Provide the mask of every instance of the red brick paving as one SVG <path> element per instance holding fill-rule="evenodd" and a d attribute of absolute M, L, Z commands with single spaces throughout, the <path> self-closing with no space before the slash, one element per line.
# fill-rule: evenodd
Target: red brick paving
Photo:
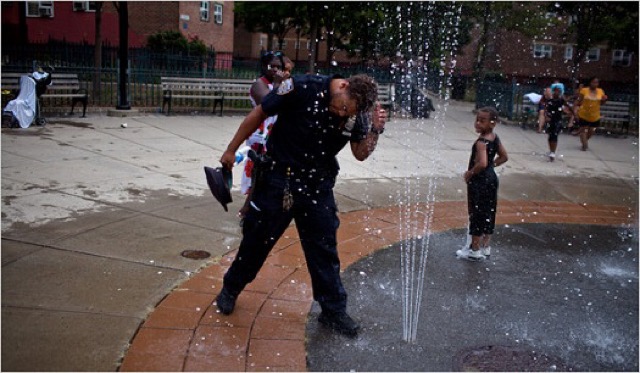
<path fill-rule="evenodd" d="M 236 252 L 227 253 L 219 262 L 204 269 L 179 286 L 162 301 L 143 324 L 134 338 L 119 371 L 306 371 L 305 330 L 307 317 L 312 301 L 312 290 L 304 256 L 294 227 L 289 227 L 283 236 L 277 243 L 255 281 L 247 287 L 239 298 L 234 313 L 228 316 L 221 315 L 212 304 L 222 284 L 222 279 Z M 636 222 L 635 210 L 625 206 L 596 205 L 565 202 L 521 201 L 500 201 L 496 224 L 549 223 L 610 225 L 632 224 Z M 338 248 L 343 269 L 375 251 L 407 238 L 407 231 L 400 228 L 401 214 L 399 206 L 340 214 L 341 224 L 338 234 Z M 466 202 L 435 203 L 431 232 L 467 227 Z M 424 216 L 413 219 L 416 233 L 424 224 Z"/>

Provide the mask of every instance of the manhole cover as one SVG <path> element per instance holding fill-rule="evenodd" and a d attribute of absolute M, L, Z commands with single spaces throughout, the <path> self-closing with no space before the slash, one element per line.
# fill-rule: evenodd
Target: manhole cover
<path fill-rule="evenodd" d="M 502 346 L 485 346 L 464 350 L 458 353 L 454 358 L 454 370 L 459 371 L 473 372 L 514 371 L 518 371 L 522 372 L 531 371 L 573 371 L 574 369 L 566 364 L 559 358 L 521 348 Z"/>
<path fill-rule="evenodd" d="M 206 259 L 206 258 L 210 257 L 211 254 L 209 252 L 201 250 L 186 250 L 181 253 L 183 257 L 196 260 Z"/>

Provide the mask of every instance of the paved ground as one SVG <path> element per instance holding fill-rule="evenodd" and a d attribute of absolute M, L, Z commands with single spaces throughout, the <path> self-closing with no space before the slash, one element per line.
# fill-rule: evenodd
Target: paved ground
<path fill-rule="evenodd" d="M 238 312 L 230 319 L 221 319 L 210 307 L 222 273 L 239 242 L 240 232 L 234 212 L 240 207 L 238 190 L 227 214 L 207 191 L 202 166 L 214 166 L 242 117 L 144 115 L 119 119 L 91 113 L 87 118 L 52 118 L 46 127 L 22 130 L 2 129 L 2 361 L 4 370 L 221 370 L 307 370 L 304 339 L 307 314 L 312 306 L 294 228 L 278 244 L 278 248 L 259 278 L 239 301 Z M 396 219 L 400 203 L 411 202 L 427 211 L 420 201 L 437 200 L 433 232 L 464 228 L 464 186 L 461 179 L 475 135 L 472 128 L 471 106 L 454 102 L 438 105 L 438 115 L 424 122 L 397 118 L 390 122 L 374 157 L 361 164 L 344 152 L 340 156 L 342 169 L 336 192 L 342 215 L 340 251 L 344 266 L 407 237 Z M 638 176 L 638 139 L 594 137 L 588 152 L 580 151 L 577 137 L 561 136 L 558 161 L 550 163 L 545 160 L 546 137 L 517 127 L 501 126 L 497 129 L 512 158 L 500 171 L 501 224 L 532 223 L 575 223 L 620 226 L 630 224 L 632 235 L 637 236 Z M 207 260 L 190 260 L 179 255 L 187 249 L 206 250 L 213 255 Z M 240 169 L 234 170 L 234 182 L 240 182 Z M 637 272 L 632 284 L 637 291 Z"/>
<path fill-rule="evenodd" d="M 499 227 L 495 235 L 491 259 L 479 264 L 456 259 L 452 253 L 465 235 L 464 230 L 451 230 L 433 235 L 430 239 L 425 282 L 416 339 L 413 343 L 397 342 L 403 338 L 403 313 L 402 300 L 400 251 L 407 250 L 396 245 L 381 250 L 349 267 L 343 276 L 348 293 L 352 294 L 350 308 L 364 325 L 364 330 L 356 340 L 339 337 L 312 321 L 307 324 L 307 345 L 308 367 L 310 371 L 475 371 L 488 369 L 494 371 L 551 371 L 555 370 L 594 371 L 638 371 L 638 236 L 624 228 L 569 224 L 520 224 Z M 508 347 L 527 354 L 478 358 L 478 350 L 485 346 Z M 311 316 L 320 314 L 314 305 Z"/>

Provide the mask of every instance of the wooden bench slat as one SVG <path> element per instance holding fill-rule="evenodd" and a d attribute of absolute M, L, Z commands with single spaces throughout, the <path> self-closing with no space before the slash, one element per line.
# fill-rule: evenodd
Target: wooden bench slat
<path fill-rule="evenodd" d="M 195 99 L 214 100 L 214 111 L 216 101 L 221 101 L 221 108 L 220 115 L 222 115 L 223 104 L 224 100 L 250 100 L 249 92 L 251 85 L 256 81 L 251 79 L 227 79 L 205 78 L 161 77 L 161 84 L 163 91 L 163 103 L 162 112 L 166 103 L 169 106 L 167 114 L 169 114 L 171 109 L 171 101 L 173 98 L 180 99 Z M 389 106 L 393 104 L 393 88 L 392 84 L 380 84 L 378 87 L 378 100 L 381 105 L 385 106 Z"/>
<path fill-rule="evenodd" d="M 164 106 L 168 103 L 168 115 L 171 110 L 171 102 L 173 98 L 179 99 L 208 100 L 214 100 L 214 111 L 218 103 L 221 103 L 220 116 L 224 106 L 224 100 L 249 100 L 249 90 L 254 80 L 202 78 L 162 77 L 161 78 L 161 84 L 163 91 L 163 104 L 162 111 L 164 111 Z"/>

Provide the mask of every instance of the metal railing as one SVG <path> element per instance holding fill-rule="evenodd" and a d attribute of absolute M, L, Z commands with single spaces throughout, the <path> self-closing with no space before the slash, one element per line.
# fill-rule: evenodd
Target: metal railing
<path fill-rule="evenodd" d="M 501 116 L 510 120 L 522 123 L 531 120 L 532 113 L 528 112 L 523 104 L 524 95 L 530 93 L 542 93 L 541 87 L 536 85 L 528 85 L 516 84 L 515 82 L 509 83 L 489 82 L 485 81 L 480 83 L 476 96 L 476 107 L 491 106 L 495 107 Z M 629 127 L 632 132 L 638 133 L 639 123 L 638 107 L 639 107 L 638 95 L 625 92 L 620 92 L 612 91 L 607 93 L 610 101 L 620 101 L 629 103 L 629 110 L 630 120 Z M 572 92 L 570 88 L 564 93 L 571 96 Z M 532 114 L 537 118 L 537 113 Z"/>

